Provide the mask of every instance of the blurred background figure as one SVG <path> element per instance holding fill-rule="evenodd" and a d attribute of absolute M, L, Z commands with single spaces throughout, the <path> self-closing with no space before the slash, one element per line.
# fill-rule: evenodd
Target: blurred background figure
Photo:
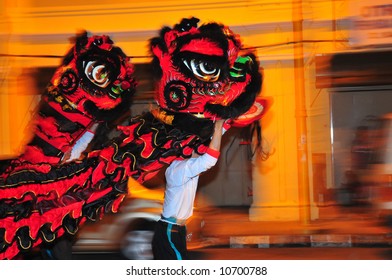
<path fill-rule="evenodd" d="M 373 183 L 371 179 L 369 181 L 369 173 L 372 174 L 372 167 L 377 159 L 377 150 L 379 149 L 380 119 L 374 116 L 367 116 L 358 127 L 354 130 L 354 138 L 352 143 L 350 157 L 351 155 L 351 168 L 345 172 L 345 180 L 342 185 L 342 192 L 344 195 L 340 198 L 342 199 L 341 203 L 346 206 L 367 206 L 371 201 L 371 186 Z"/>
<path fill-rule="evenodd" d="M 383 223 L 389 227 L 392 227 L 392 113 L 386 113 L 388 114 L 381 115 L 378 120 L 379 126 L 377 137 L 373 141 L 375 146 L 374 159 L 370 168 L 370 174 L 369 179 L 372 183 L 372 203 L 377 214 Z"/>

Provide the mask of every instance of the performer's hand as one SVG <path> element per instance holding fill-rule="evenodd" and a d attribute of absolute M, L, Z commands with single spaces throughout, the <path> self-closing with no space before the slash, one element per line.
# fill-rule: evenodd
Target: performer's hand
<path fill-rule="evenodd" d="M 69 150 L 65 152 L 62 158 L 60 163 L 62 163 L 66 162 L 70 159 L 72 150 Z"/>
<path fill-rule="evenodd" d="M 222 119 L 220 120 L 215 121 L 214 128 L 214 133 L 213 133 L 211 141 L 209 145 L 209 148 L 214 150 L 216 151 L 220 151 L 221 141 L 222 136 L 223 132 L 223 125 L 225 121 L 225 120 Z"/>

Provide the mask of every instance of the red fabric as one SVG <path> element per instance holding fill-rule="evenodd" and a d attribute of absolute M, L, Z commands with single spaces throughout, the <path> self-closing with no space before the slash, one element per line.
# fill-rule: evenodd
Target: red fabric
<path fill-rule="evenodd" d="M 216 150 L 209 148 L 208 147 L 206 153 L 216 158 L 219 158 L 220 152 Z"/>
<path fill-rule="evenodd" d="M 183 46 L 180 50 L 181 52 L 186 51 L 188 51 L 207 55 L 211 55 L 222 56 L 223 54 L 223 50 L 218 46 L 216 42 L 211 42 L 210 40 L 206 39 L 197 39 L 193 40 L 189 43 Z"/>
<path fill-rule="evenodd" d="M 26 146 L 24 152 L 18 159 L 19 161 L 23 161 L 27 163 L 23 167 L 24 171 L 26 169 L 26 165 L 28 165 L 32 166 L 33 164 L 37 164 L 42 165 L 46 164 L 50 165 L 58 163 L 60 159 L 57 157 L 45 156 L 43 152 L 40 148 L 33 146 Z M 15 170 L 19 168 L 20 167 L 16 166 Z"/>
<path fill-rule="evenodd" d="M 112 190 L 109 188 L 106 189 L 101 191 L 95 191 L 86 201 L 86 203 L 90 203 L 96 200 L 97 200 L 102 197 L 109 193 Z"/>
<path fill-rule="evenodd" d="M 13 198 L 16 199 L 20 199 L 28 193 L 33 193 L 35 197 L 39 195 L 46 196 L 52 192 L 55 191 L 58 197 L 62 196 L 65 193 L 76 184 L 82 182 L 86 182 L 90 176 L 90 172 L 84 172 L 79 174 L 69 174 L 62 178 L 56 178 L 49 181 L 43 181 L 39 183 L 28 183 L 21 185 L 17 187 L 12 187 L 9 184 L 7 188 L 0 188 L 0 197 L 9 199 Z"/>
<path fill-rule="evenodd" d="M 142 136 L 141 140 L 143 141 L 143 145 L 144 147 L 142 153 L 141 151 L 141 156 L 144 158 L 149 158 L 155 149 L 153 145 L 156 144 L 153 142 L 155 142 L 153 138 L 153 134 L 152 132 Z"/>

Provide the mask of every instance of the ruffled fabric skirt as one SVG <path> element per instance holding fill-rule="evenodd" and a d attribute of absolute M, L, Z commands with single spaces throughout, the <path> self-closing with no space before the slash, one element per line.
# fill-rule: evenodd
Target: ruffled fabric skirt
<path fill-rule="evenodd" d="M 16 257 L 19 253 L 28 251 L 43 243 L 49 243 L 66 233 L 75 234 L 79 228 L 87 219 L 95 221 L 101 219 L 105 213 L 117 212 L 120 205 L 127 194 L 127 181 L 130 176 L 141 184 L 150 179 L 173 160 L 190 157 L 194 150 L 201 154 L 205 152 L 209 142 L 212 131 L 204 131 L 202 137 L 186 129 L 181 129 L 159 121 L 150 111 L 140 116 L 131 119 L 127 125 L 119 127 L 121 134 L 102 148 L 91 152 L 82 160 L 59 165 L 39 164 L 41 165 L 27 164 L 14 169 L 9 166 L 0 169 L 8 171 L 0 175 L 0 259 L 11 259 Z M 203 120 L 204 126 L 213 128 L 209 120 Z M 174 118 L 181 118 L 179 114 Z"/>

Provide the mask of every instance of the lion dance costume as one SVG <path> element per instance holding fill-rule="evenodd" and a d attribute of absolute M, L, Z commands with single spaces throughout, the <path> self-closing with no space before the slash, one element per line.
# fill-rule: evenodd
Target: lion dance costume
<path fill-rule="evenodd" d="M 240 38 L 227 27 L 214 22 L 198 26 L 198 18 L 184 19 L 172 28 L 168 27 L 162 28 L 159 36 L 150 40 L 150 46 L 153 57 L 152 64 L 157 81 L 155 98 L 158 107 L 143 114 L 130 118 L 125 125 L 118 126 L 119 135 L 86 154 L 82 159 L 59 164 L 47 161 L 43 164 L 31 163 L 27 159 L 19 164 L 18 159 L 13 160 L 1 175 L 0 192 L 0 258 L 9 259 L 44 242 L 51 242 L 65 233 L 75 234 L 78 229 L 87 219 L 98 220 L 106 213 L 115 212 L 128 192 L 127 181 L 130 176 L 142 184 L 174 160 L 189 158 L 194 150 L 201 155 L 206 151 L 212 133 L 214 119 L 230 119 L 232 125 L 243 126 L 261 118 L 265 111 L 266 101 L 258 96 L 262 82 L 258 61 L 251 51 L 242 54 Z M 90 38 L 80 48 L 74 47 L 73 53 L 55 75 L 53 84 L 49 88 L 49 96 L 68 102 L 71 108 L 84 98 L 70 99 L 80 90 L 90 97 L 83 102 L 95 110 L 83 110 L 83 114 L 94 118 L 109 109 L 121 110 L 127 99 L 133 92 L 132 68 L 119 50 L 111 45 L 109 37 Z M 110 66 L 111 70 L 106 73 L 101 65 Z M 62 116 L 66 116 L 63 106 L 60 110 Z"/>

